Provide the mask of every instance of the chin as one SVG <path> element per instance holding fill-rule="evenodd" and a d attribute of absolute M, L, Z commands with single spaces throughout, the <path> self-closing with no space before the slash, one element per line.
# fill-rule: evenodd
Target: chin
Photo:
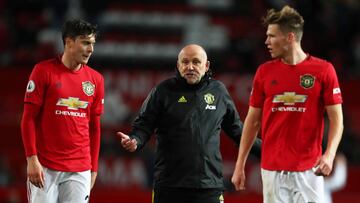
<path fill-rule="evenodd" d="M 275 59 L 278 58 L 279 58 L 279 56 L 274 54 L 271 54 L 271 58 Z"/>
<path fill-rule="evenodd" d="M 187 82 L 188 84 L 193 85 L 199 83 L 199 81 L 197 80 L 187 80 Z"/>

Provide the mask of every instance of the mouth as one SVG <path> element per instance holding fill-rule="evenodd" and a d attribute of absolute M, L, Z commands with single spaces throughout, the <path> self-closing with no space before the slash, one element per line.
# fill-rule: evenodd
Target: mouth
<path fill-rule="evenodd" d="M 88 58 L 92 55 L 90 54 L 83 54 L 83 56 L 82 54 L 83 58 Z"/>
<path fill-rule="evenodd" d="M 185 76 L 187 78 L 197 78 L 197 74 L 193 73 L 186 73 Z"/>
<path fill-rule="evenodd" d="M 80 59 L 78 60 L 81 60 L 81 63 L 86 64 L 88 61 L 90 57 L 90 55 L 82 55 Z"/>

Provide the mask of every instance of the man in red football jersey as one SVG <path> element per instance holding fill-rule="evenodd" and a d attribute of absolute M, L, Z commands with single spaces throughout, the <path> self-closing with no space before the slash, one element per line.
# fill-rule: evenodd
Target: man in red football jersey
<path fill-rule="evenodd" d="M 86 65 L 93 51 L 96 38 L 97 27 L 82 20 L 69 20 L 64 23 L 62 30 L 62 37 L 64 45 L 64 51 L 61 56 L 36 64 L 30 76 L 25 95 L 24 103 L 24 110 L 21 124 L 22 136 L 27 159 L 28 197 L 30 203 L 83 202 L 88 201 L 91 188 L 94 184 L 97 175 L 98 159 L 100 144 L 100 116 L 103 112 L 104 84 L 103 76 L 99 73 Z"/>
<path fill-rule="evenodd" d="M 262 143 L 261 170 L 263 186 L 263 194 L 264 202 L 323 202 L 324 195 L 323 176 L 327 176 L 331 173 L 334 159 L 343 131 L 342 99 L 337 77 L 333 65 L 326 61 L 307 54 L 302 50 L 300 42 L 302 37 L 304 20 L 298 12 L 289 6 L 284 6 L 281 11 L 269 10 L 264 19 L 264 24 L 267 28 L 265 43 L 273 59 L 259 66 L 254 79 L 252 92 L 250 97 L 249 110 L 244 125 L 238 157 L 232 180 L 237 190 L 243 190 L 245 185 L 245 177 L 244 168 L 250 148 L 260 128 L 261 129 Z M 327 144 L 324 154 L 322 154 L 323 124 L 325 110 L 330 121 Z"/>

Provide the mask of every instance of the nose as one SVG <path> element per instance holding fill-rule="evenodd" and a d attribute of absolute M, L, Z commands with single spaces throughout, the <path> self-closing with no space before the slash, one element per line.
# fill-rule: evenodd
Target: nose
<path fill-rule="evenodd" d="M 268 45 L 269 43 L 269 37 L 267 37 L 265 41 L 265 45 Z"/>
<path fill-rule="evenodd" d="M 190 70 L 194 70 L 193 64 L 191 63 L 189 63 L 188 68 Z"/>
<path fill-rule="evenodd" d="M 88 52 L 92 53 L 94 50 L 94 46 L 95 45 L 91 44 L 89 45 L 87 51 L 88 49 Z"/>

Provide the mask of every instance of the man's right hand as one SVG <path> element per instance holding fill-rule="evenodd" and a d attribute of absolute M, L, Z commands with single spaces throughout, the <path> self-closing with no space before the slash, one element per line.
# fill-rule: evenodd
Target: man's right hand
<path fill-rule="evenodd" d="M 128 151 L 133 152 L 137 149 L 137 143 L 136 139 L 129 139 L 131 138 L 127 135 L 121 132 L 117 132 L 117 137 L 118 135 L 121 139 L 121 144 L 124 149 Z"/>
<path fill-rule="evenodd" d="M 245 190 L 245 178 L 246 180 L 244 169 L 241 169 L 236 167 L 234 171 L 234 173 L 231 180 L 236 190 L 237 191 L 241 190 Z"/>
<path fill-rule="evenodd" d="M 27 157 L 27 176 L 29 180 L 33 185 L 37 187 L 42 188 L 44 187 L 44 180 L 45 182 L 43 168 L 38 159 L 36 155 L 32 155 L 34 156 Z"/>

